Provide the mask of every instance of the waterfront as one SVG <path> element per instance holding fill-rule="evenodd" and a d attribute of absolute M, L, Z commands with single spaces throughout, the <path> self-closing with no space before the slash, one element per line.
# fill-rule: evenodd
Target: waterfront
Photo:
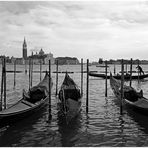
<path fill-rule="evenodd" d="M 38 113 L 28 117 L 25 119 L 10 126 L 7 126 L 0 129 L 0 146 L 31 146 L 42 146 L 46 147 L 53 146 L 51 147 L 64 146 L 82 146 L 86 147 L 105 146 L 148 146 L 148 127 L 147 123 L 148 121 L 147 117 L 134 112 L 124 107 L 124 113 L 122 117 L 120 114 L 120 107 L 115 100 L 117 100 L 111 90 L 108 79 L 108 96 L 109 97 L 105 98 L 105 79 L 90 77 L 89 86 L 89 112 L 87 115 L 85 109 L 86 78 L 86 74 L 84 74 L 84 87 L 83 105 L 81 113 L 68 125 L 64 125 L 59 117 L 58 117 L 56 100 L 55 95 L 55 81 L 56 75 L 55 73 L 51 73 L 53 80 L 54 85 L 52 91 L 52 119 L 50 122 L 48 119 L 48 105 Z M 25 75 L 25 73 L 16 73 L 16 90 L 13 89 L 13 74 L 8 72 L 7 77 L 7 101 L 8 105 L 10 105 L 17 101 L 21 97 L 23 88 L 28 89 L 28 75 Z M 81 74 L 79 73 L 81 69 L 80 65 L 64 65 L 59 67 L 59 71 L 73 71 L 74 73 L 69 75 L 74 79 L 76 83 L 80 86 L 81 82 Z M 144 79 L 138 85 L 138 81 L 133 81 L 133 86 L 138 89 L 143 88 L 144 96 L 148 98 L 148 79 Z M 34 85 L 39 82 L 40 77 L 39 73 L 33 73 L 33 83 Z M 104 68 L 99 68 L 95 66 L 89 66 L 90 70 L 95 71 L 104 71 Z M 64 74 L 59 74 L 59 88 L 64 78 Z M 23 65 L 17 65 L 17 70 L 22 71 L 24 67 Z M 7 70 L 13 70 L 13 65 L 7 65 Z M 56 70 L 56 66 L 52 64 L 51 68 L 52 72 Z M 34 70 L 39 70 L 39 65 L 34 65 Z M 148 65 L 143 65 L 144 71 L 147 71 Z M 109 70 L 113 71 L 114 66 L 111 64 Z M 43 70 L 48 69 L 48 65 L 44 65 Z M 118 72 L 120 69 L 120 65 L 116 66 Z M 134 65 L 132 70 L 135 70 L 136 65 Z M 84 65 L 84 72 L 86 69 L 86 65 Z"/>

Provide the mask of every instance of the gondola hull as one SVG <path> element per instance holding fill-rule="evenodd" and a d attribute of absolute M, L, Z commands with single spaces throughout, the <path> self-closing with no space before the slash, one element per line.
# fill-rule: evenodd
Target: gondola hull
<path fill-rule="evenodd" d="M 68 109 L 69 110 L 65 112 L 63 108 L 63 104 L 61 101 L 58 103 L 59 109 L 59 113 L 60 111 L 59 116 L 63 118 L 64 118 L 67 123 L 68 123 L 73 119 L 80 113 L 82 105 L 82 103 L 81 98 L 79 101 L 75 101 L 71 99 L 68 99 L 67 102 L 67 106 L 66 106 Z"/>
<path fill-rule="evenodd" d="M 68 74 L 66 72 L 65 77 L 65 78 L 62 85 L 61 84 L 61 88 L 59 92 L 59 98 L 58 96 L 59 104 L 58 102 L 59 106 L 59 110 L 61 117 L 64 117 L 65 118 L 67 123 L 68 123 L 74 118 L 78 115 L 81 109 L 82 99 L 79 88 L 77 86 L 74 81 L 70 78 Z"/>
<path fill-rule="evenodd" d="M 132 103 L 127 100 L 124 101 L 127 107 L 134 110 L 135 111 L 145 115 L 148 115 L 148 100 L 145 99 L 147 98 L 142 98 L 141 101 L 143 101 L 144 104 L 139 106 L 138 107 L 138 103 L 141 103 L 139 102 L 135 103 L 137 104 Z M 145 107 L 144 108 L 144 106 L 145 106 Z"/>
<path fill-rule="evenodd" d="M 17 109 L 14 113 L 14 109 L 12 112 L 11 108 L 7 109 L 8 112 L 6 114 L 6 111 L 2 112 L 4 111 L 0 112 L 0 126 L 1 126 L 17 122 L 17 121 L 21 120 L 30 115 L 32 115 L 32 114 L 37 112 L 47 104 L 48 97 L 47 97 L 43 100 L 37 105 L 31 106 L 33 107 L 29 106 L 28 106 L 22 102 L 24 100 L 21 100 L 12 106 L 12 108 L 16 108 L 17 106 Z M 19 109 L 20 107 L 21 109 L 21 110 Z M 9 111 L 10 109 L 10 113 Z M 21 108 L 22 107 L 24 108 Z"/>
<path fill-rule="evenodd" d="M 37 85 L 31 88 L 29 92 L 31 93 L 29 95 L 32 97 L 28 98 L 28 93 L 23 95 L 22 99 L 17 102 L 8 108 L 1 111 L 0 112 L 0 126 L 5 124 L 12 123 L 24 118 L 25 117 L 33 113 L 38 111 L 39 110 L 47 104 L 48 96 L 48 92 L 49 78 L 48 74 L 46 74 L 43 80 Z M 39 91 L 41 91 L 41 94 L 39 94 Z M 51 82 L 51 87 L 52 85 L 52 80 Z M 33 100 L 33 99 L 37 99 L 38 100 Z"/>
<path fill-rule="evenodd" d="M 125 96 L 127 95 L 124 95 L 124 97 L 122 101 L 124 102 L 122 103 L 126 105 L 126 106 L 131 108 L 137 112 L 139 112 L 143 114 L 147 114 L 148 116 L 148 99 L 147 99 L 134 90 L 132 87 L 124 85 L 123 89 L 124 88 L 127 91 L 131 90 L 136 92 L 137 94 L 136 96 L 136 100 L 132 101 L 135 97 L 135 96 L 129 100 L 130 99 Z M 118 101 L 122 102 L 121 101 L 121 92 L 120 87 L 121 89 L 121 83 L 120 81 L 116 79 L 111 75 L 110 80 L 110 84 L 113 91 L 115 95 L 118 99 Z"/>
<path fill-rule="evenodd" d="M 99 77 L 105 79 L 106 79 L 106 75 L 104 74 L 93 73 L 89 73 L 89 76 L 95 77 Z M 148 77 L 148 74 L 143 74 L 145 75 L 138 75 L 140 76 L 136 75 L 132 75 L 132 79 L 143 79 Z M 113 77 L 117 79 L 121 79 L 121 75 L 117 75 L 113 76 Z M 125 75 L 124 78 L 126 80 L 130 80 L 130 76 L 129 75 Z M 110 77 L 111 76 L 107 75 L 107 79 L 110 79 Z"/>

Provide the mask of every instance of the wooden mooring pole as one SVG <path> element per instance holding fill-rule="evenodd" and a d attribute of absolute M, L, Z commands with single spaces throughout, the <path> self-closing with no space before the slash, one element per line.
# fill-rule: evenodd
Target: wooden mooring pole
<path fill-rule="evenodd" d="M 88 113 L 88 106 L 89 92 L 89 59 L 87 59 L 87 79 L 86 92 L 86 113 Z"/>
<path fill-rule="evenodd" d="M 14 62 L 14 89 L 16 85 L 16 59 Z"/>
<path fill-rule="evenodd" d="M 6 59 L 4 57 L 4 72 L 3 70 L 4 74 L 4 109 L 6 109 Z"/>
<path fill-rule="evenodd" d="M 56 62 L 56 97 L 58 94 L 58 59 Z"/>
<path fill-rule="evenodd" d="M 27 74 L 27 61 L 25 59 L 25 74 Z"/>
<path fill-rule="evenodd" d="M 42 60 L 40 58 L 40 82 L 42 79 Z"/>
<path fill-rule="evenodd" d="M 139 82 L 139 58 L 138 60 L 138 84 Z"/>
<path fill-rule="evenodd" d="M 132 62 L 133 64 L 132 59 L 131 57 L 130 69 L 130 88 L 132 85 Z"/>
<path fill-rule="evenodd" d="M 33 78 L 33 58 L 31 61 L 31 86 L 32 88 Z"/>
<path fill-rule="evenodd" d="M 0 111 L 2 111 L 3 99 L 3 91 L 4 77 L 4 59 L 2 59 L 2 71 L 1 84 L 1 94 L 0 107 Z"/>
<path fill-rule="evenodd" d="M 105 97 L 107 97 L 107 59 L 105 62 L 105 72 L 106 76 L 105 83 Z"/>
<path fill-rule="evenodd" d="M 81 96 L 83 96 L 83 59 L 81 59 Z"/>
<path fill-rule="evenodd" d="M 114 76 L 116 73 L 116 67 L 114 63 Z"/>
<path fill-rule="evenodd" d="M 123 112 L 123 105 L 124 91 L 123 89 L 124 85 L 124 62 L 122 58 L 121 65 L 121 73 L 122 71 L 121 80 L 121 98 L 120 111 L 121 116 Z"/>
<path fill-rule="evenodd" d="M 126 63 L 126 74 L 127 72 L 127 61 Z"/>
<path fill-rule="evenodd" d="M 53 118 L 52 117 L 51 112 L 51 61 L 49 59 L 49 119 Z"/>
<path fill-rule="evenodd" d="M 31 59 L 29 59 L 29 89 L 30 91 L 31 83 Z"/>

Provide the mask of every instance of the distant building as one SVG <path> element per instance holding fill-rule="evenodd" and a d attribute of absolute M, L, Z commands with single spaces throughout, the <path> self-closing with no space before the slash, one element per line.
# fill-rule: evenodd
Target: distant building
<path fill-rule="evenodd" d="M 7 63 L 11 63 L 11 59 L 7 56 L 1 55 L 0 58 L 0 64 L 2 64 L 2 59 L 5 58 L 6 62 Z"/>
<path fill-rule="evenodd" d="M 36 52 L 35 56 L 32 51 L 32 55 L 27 58 L 32 59 L 33 59 L 33 63 L 36 64 L 40 64 L 40 61 L 43 65 L 44 63 L 44 59 L 46 56 L 45 54 L 44 56 L 44 51 L 41 49 L 39 52 L 39 54 Z"/>
<path fill-rule="evenodd" d="M 27 60 L 27 44 L 24 36 L 23 49 L 23 53 L 22 58 L 25 60 Z"/>
<path fill-rule="evenodd" d="M 55 59 L 53 58 L 53 54 L 52 53 L 46 54 L 44 54 L 44 52 L 42 48 L 40 49 L 42 50 L 40 50 L 38 55 L 37 51 L 35 55 L 34 56 L 32 51 L 32 55 L 28 57 L 32 59 L 33 59 L 33 63 L 36 64 L 40 64 L 40 62 L 43 64 L 48 64 L 49 62 L 49 58 L 51 60 L 51 64 L 54 64 L 55 63 Z"/>
<path fill-rule="evenodd" d="M 39 55 L 42 56 L 44 55 L 44 50 L 43 52 L 42 47 L 40 51 L 39 50 Z"/>
<path fill-rule="evenodd" d="M 12 56 L 11 58 L 3 56 L 2 54 L 0 57 L 0 63 L 2 63 L 2 59 L 5 57 L 6 58 L 6 62 L 9 63 L 15 64 L 14 63 L 16 60 L 16 64 L 29 64 L 29 59 L 33 59 L 33 64 L 38 64 L 42 63 L 43 64 L 47 64 L 49 63 L 49 59 L 51 60 L 51 64 L 54 64 L 55 62 L 55 60 L 52 53 L 46 54 L 44 52 L 42 48 L 41 49 L 38 54 L 37 51 L 35 55 L 33 54 L 33 50 L 31 56 L 28 56 L 27 58 L 27 44 L 25 38 L 24 36 L 24 38 L 22 50 L 22 58 L 16 58 Z"/>
<path fill-rule="evenodd" d="M 74 65 L 79 64 L 79 60 L 77 58 L 73 57 L 74 58 L 70 57 L 57 57 L 55 60 L 55 62 L 58 60 L 59 65 Z"/>
<path fill-rule="evenodd" d="M 16 60 L 16 64 L 20 65 L 21 63 L 22 65 L 22 58 L 16 58 L 12 56 L 11 58 L 11 62 L 13 65 Z"/>
<path fill-rule="evenodd" d="M 55 64 L 55 58 L 54 58 L 52 53 L 48 53 L 50 54 L 47 54 L 47 58 L 46 56 L 44 60 L 45 64 L 49 64 L 49 58 L 51 62 L 51 64 Z"/>

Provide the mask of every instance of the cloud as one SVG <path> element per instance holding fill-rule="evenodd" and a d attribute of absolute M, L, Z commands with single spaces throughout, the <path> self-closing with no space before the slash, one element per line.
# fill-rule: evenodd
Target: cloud
<path fill-rule="evenodd" d="M 19 14 L 23 13 L 27 13 L 32 9 L 36 8 L 36 6 L 41 5 L 45 5 L 49 2 L 44 1 L 44 2 L 39 1 L 41 2 L 37 1 L 1 1 L 0 4 L 0 11 L 3 12 L 7 12 L 18 15 Z"/>
<path fill-rule="evenodd" d="M 148 3 L 143 1 L 74 1 L 47 1 L 43 2 L 39 1 L 20 1 L 4 2 L 0 1 L 0 19 L 1 17 L 0 26 L 0 42 L 2 50 L 1 52 L 11 56 L 22 56 L 22 44 L 24 36 L 26 37 L 28 48 L 28 52 L 34 48 L 42 47 L 45 52 L 52 52 L 56 56 L 69 56 L 76 56 L 79 58 L 87 58 L 94 59 L 98 60 L 99 57 L 108 58 L 112 58 L 138 56 L 146 58 L 145 52 L 147 48 L 148 28 Z"/>

